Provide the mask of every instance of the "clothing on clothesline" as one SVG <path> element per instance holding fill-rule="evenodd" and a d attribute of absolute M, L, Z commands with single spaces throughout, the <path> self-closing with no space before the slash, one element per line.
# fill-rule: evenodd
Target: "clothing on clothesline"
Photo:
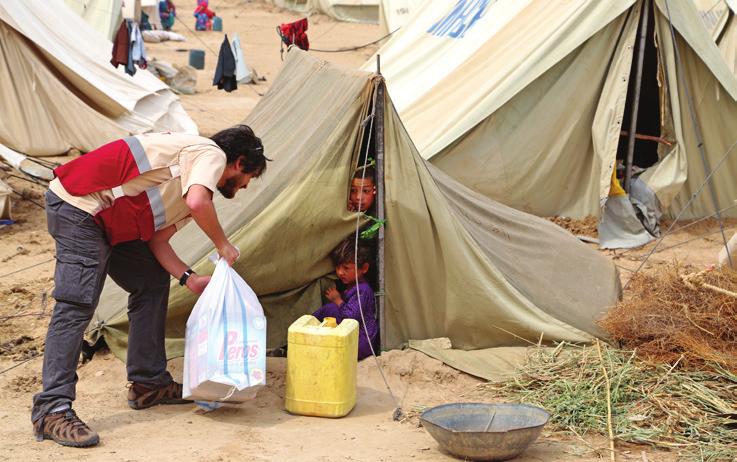
<path fill-rule="evenodd" d="M 253 79 L 253 75 L 249 67 L 247 66 L 238 35 L 234 33 L 234 37 L 232 41 L 232 50 L 235 58 L 236 72 L 236 79 L 237 83 L 244 84 L 250 83 Z"/>
<path fill-rule="evenodd" d="M 129 60 L 129 66 L 126 67 L 126 72 L 133 76 L 136 72 L 135 65 L 142 69 L 147 69 L 147 61 L 145 53 L 143 38 L 139 27 L 137 23 L 130 21 L 130 37 Z"/>
<path fill-rule="evenodd" d="M 132 76 L 136 73 L 136 66 L 142 69 L 146 69 L 147 63 L 143 38 L 140 29 L 136 23 L 129 19 L 122 21 L 114 40 L 112 52 L 111 64 L 117 68 L 120 64 L 124 65 L 126 73 Z"/>
<path fill-rule="evenodd" d="M 229 93 L 237 88 L 236 69 L 236 60 L 226 34 L 220 48 L 213 84 L 213 85 L 217 85 L 218 89 L 222 89 Z"/>
<path fill-rule="evenodd" d="M 308 29 L 308 21 L 306 17 L 302 19 L 294 22 L 280 25 L 276 28 L 284 44 L 288 46 L 293 44 L 297 46 L 301 49 L 307 51 L 309 50 L 309 40 L 306 32 Z"/>
<path fill-rule="evenodd" d="M 127 66 L 128 62 L 129 48 L 129 33 L 126 21 L 122 21 L 113 41 L 112 58 L 110 62 L 116 69 L 120 64 Z"/>

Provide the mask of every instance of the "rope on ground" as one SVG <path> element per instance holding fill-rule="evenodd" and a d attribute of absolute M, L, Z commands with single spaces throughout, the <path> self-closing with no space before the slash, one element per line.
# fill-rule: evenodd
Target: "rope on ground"
<path fill-rule="evenodd" d="M 682 231 L 707 220 L 715 217 L 716 213 L 715 213 L 683 225 L 671 231 L 673 233 Z M 640 249 L 642 247 L 636 247 L 632 248 L 629 248 L 615 254 L 621 256 L 633 251 Z M 721 214 L 729 210 L 737 207 L 737 200 L 734 204 L 726 207 L 720 210 Z M 667 248 L 663 249 L 658 250 L 663 251 L 667 249 Z"/>
<path fill-rule="evenodd" d="M 681 275 L 681 279 L 688 288 L 692 290 L 698 290 L 699 286 L 727 296 L 737 299 L 737 292 L 730 291 L 704 282 L 702 277 L 711 270 L 704 270 L 702 271 L 685 275 Z"/>
<path fill-rule="evenodd" d="M 35 353 L 30 357 L 12 366 L 1 371 L 0 370 L 0 375 L 1 375 L 9 371 L 26 363 L 40 356 L 42 354 L 40 353 Z"/>
<path fill-rule="evenodd" d="M 677 243 L 669 246 L 660 248 L 654 253 L 658 253 L 678 247 L 697 240 L 703 239 L 709 236 L 716 234 L 720 232 L 720 230 L 715 230 L 717 231 L 712 231 L 700 234 L 692 238 Z"/>
<path fill-rule="evenodd" d="M 353 51 L 359 50 L 375 44 L 389 37 L 401 28 L 398 28 L 393 31 L 376 40 L 362 45 L 346 48 L 328 50 L 322 49 L 310 48 L 309 52 L 310 51 L 326 53 L 337 53 Z"/>
<path fill-rule="evenodd" d="M 18 192 L 14 189 L 11 186 L 11 191 L 15 194 L 19 196 L 22 200 L 26 200 L 41 208 L 41 209 L 45 209 L 45 206 L 39 203 L 23 194 Z"/>
<path fill-rule="evenodd" d="M 54 261 L 55 257 L 47 260 L 34 264 L 24 268 L 0 275 L 0 278 L 2 278 L 19 273 L 38 266 Z"/>
<path fill-rule="evenodd" d="M 0 322 L 3 322 L 12 319 L 20 318 L 21 317 L 36 316 L 40 317 L 47 313 L 41 312 L 34 312 L 32 313 L 25 313 L 13 315 L 4 316 L 0 317 Z"/>

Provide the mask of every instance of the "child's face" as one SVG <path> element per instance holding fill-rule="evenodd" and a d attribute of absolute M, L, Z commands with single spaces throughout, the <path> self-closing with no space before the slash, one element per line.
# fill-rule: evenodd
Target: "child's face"
<path fill-rule="evenodd" d="M 357 278 L 359 281 L 363 279 L 369 268 L 369 264 L 365 263 L 361 266 L 357 268 L 354 263 L 341 263 L 335 269 L 336 274 L 343 284 L 349 285 L 355 283 Z"/>
<path fill-rule="evenodd" d="M 372 178 L 355 178 L 352 179 L 348 204 L 348 210 L 362 212 L 368 210 L 373 204 L 376 193 L 376 188 Z"/>

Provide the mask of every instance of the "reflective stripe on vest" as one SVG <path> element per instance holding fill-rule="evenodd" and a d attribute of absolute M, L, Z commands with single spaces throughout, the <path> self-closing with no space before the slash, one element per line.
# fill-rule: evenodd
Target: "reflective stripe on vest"
<path fill-rule="evenodd" d="M 146 172 L 160 168 L 168 168 L 173 179 L 181 176 L 180 165 L 156 165 L 154 169 L 138 137 L 133 136 L 111 142 L 55 169 L 55 173 L 65 190 L 75 196 L 82 196 L 93 193 L 110 190 L 114 198 L 114 203 L 96 214 L 95 219 L 104 229 L 111 245 L 137 239 L 148 241 L 155 231 L 162 229 L 166 224 L 166 212 L 159 185 L 149 188 L 143 193 L 133 196 L 125 196 L 122 185 Z"/>

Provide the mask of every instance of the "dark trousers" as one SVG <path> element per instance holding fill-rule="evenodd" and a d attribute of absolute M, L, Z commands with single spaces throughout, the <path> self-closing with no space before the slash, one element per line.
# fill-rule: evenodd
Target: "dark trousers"
<path fill-rule="evenodd" d="M 91 215 L 66 203 L 49 190 L 46 194 L 48 230 L 56 242 L 55 288 L 52 294 L 56 301 L 46 337 L 43 368 L 43 391 L 33 397 L 32 421 L 36 421 L 58 406 L 70 404 L 74 399 L 77 379 L 76 368 L 80 355 L 83 336 L 97 306 L 106 275 L 110 276 L 119 286 L 129 293 L 128 306 L 129 329 L 128 336 L 127 367 L 127 380 L 153 387 L 165 386 L 173 380 L 167 371 L 164 340 L 166 315 L 169 291 L 169 275 L 161 266 L 143 241 L 132 241 L 113 246 L 108 243 L 104 232 Z"/>

